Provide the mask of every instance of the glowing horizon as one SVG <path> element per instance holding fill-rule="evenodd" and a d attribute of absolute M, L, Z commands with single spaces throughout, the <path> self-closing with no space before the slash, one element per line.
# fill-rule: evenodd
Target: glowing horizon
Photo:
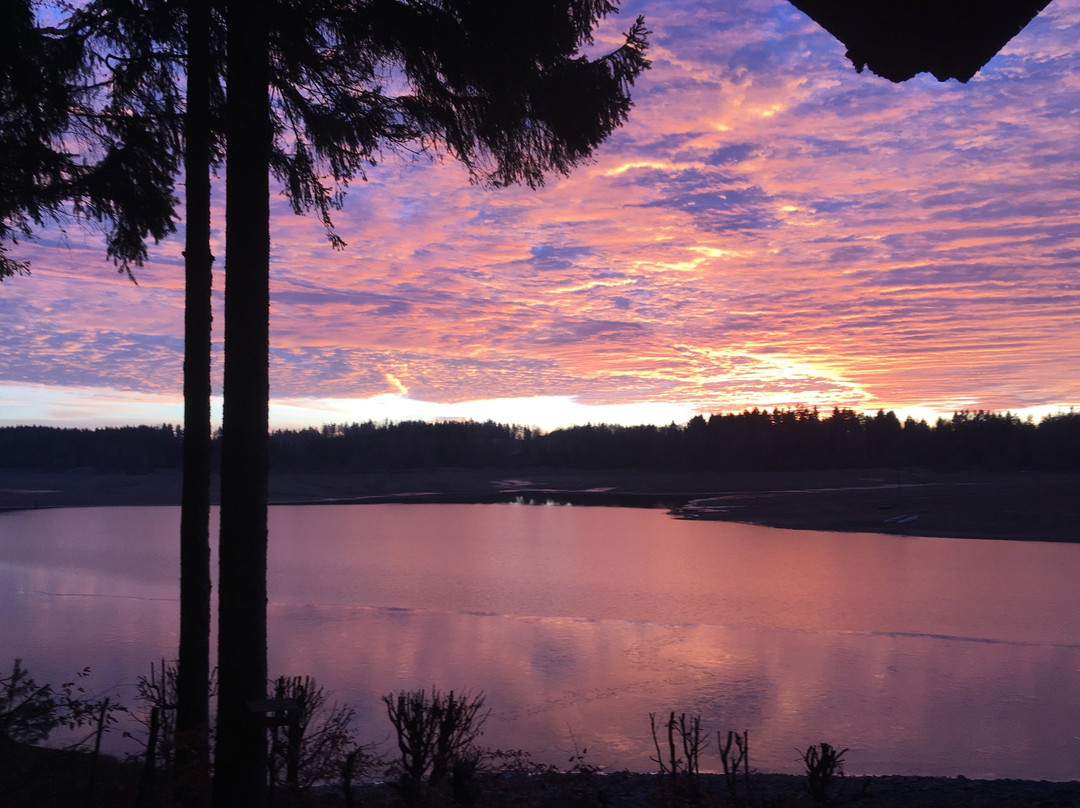
<path fill-rule="evenodd" d="M 1080 147 L 1075 136 L 1080 118 L 1080 8 L 1056 0 L 965 86 L 921 76 L 900 86 L 852 69 L 840 44 L 784 0 L 738 3 L 719 9 L 698 0 L 632 1 L 598 40 L 601 44 L 641 11 L 652 31 L 652 68 L 639 83 L 630 120 L 587 166 L 538 190 L 476 188 L 452 162 L 414 165 L 388 157 L 352 189 L 336 221 L 347 250 L 331 252 L 316 220 L 294 217 L 280 198 L 273 201 L 271 358 L 272 424 L 290 427 L 369 420 L 469 418 L 549 428 L 574 423 L 683 423 L 695 414 L 801 406 L 942 416 L 963 408 L 1043 415 L 1080 406 Z M 155 248 L 135 287 L 106 263 L 98 234 L 76 226 L 12 248 L 34 271 L 0 284 L 0 423 L 94 424 L 179 422 L 182 356 L 182 233 Z M 220 379 L 220 306 L 215 329 L 215 379 Z M 223 257 L 221 216 L 215 218 L 215 253 Z M 220 260 L 214 281 L 217 304 L 225 280 Z"/>
<path fill-rule="evenodd" d="M 417 400 L 391 393 L 362 400 L 338 399 L 270 400 L 270 426 L 272 430 L 320 427 L 330 424 L 377 423 L 404 421 L 488 421 L 546 431 L 585 424 L 626 426 L 686 424 L 692 417 L 741 413 L 742 409 L 700 413 L 681 405 L 651 404 L 584 405 L 569 397 L 550 396 L 524 399 L 483 400 L 445 404 Z M 151 425 L 183 426 L 182 402 L 174 397 L 85 389 L 74 390 L 36 386 L 0 385 L 0 397 L 5 403 L 0 427 L 28 425 L 88 428 Z M 932 425 L 940 418 L 948 419 L 963 406 L 951 411 L 915 407 L 883 409 L 894 412 L 901 421 L 909 417 Z M 1036 421 L 1074 409 L 1066 405 L 1047 405 L 1008 412 L 1015 416 Z M 212 425 L 215 429 L 221 426 L 221 396 L 212 399 Z M 823 418 L 830 416 L 832 409 L 820 411 Z M 859 411 L 871 415 L 877 409 Z"/>

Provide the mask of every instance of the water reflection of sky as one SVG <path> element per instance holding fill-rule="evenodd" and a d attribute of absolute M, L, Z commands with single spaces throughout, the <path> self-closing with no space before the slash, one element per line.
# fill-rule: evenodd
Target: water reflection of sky
<path fill-rule="evenodd" d="M 700 712 L 709 731 L 750 729 L 754 764 L 763 770 L 796 771 L 796 749 L 821 740 L 848 747 L 852 772 L 1080 778 L 1080 634 L 1071 584 L 1080 570 L 1080 546 L 783 532 L 732 525 L 678 522 L 656 511 L 508 506 L 275 508 L 271 525 L 271 671 L 315 676 L 359 710 L 366 736 L 382 740 L 388 731 L 378 697 L 395 689 L 425 687 L 484 690 L 493 711 L 484 741 L 494 747 L 530 749 L 538 758 L 562 763 L 576 743 L 595 764 L 650 769 L 649 711 Z M 58 681 L 89 663 L 101 688 L 132 681 L 156 659 L 176 654 L 175 513 L 173 509 L 120 509 L 0 515 L 0 650 L 23 657 L 36 675 Z"/>

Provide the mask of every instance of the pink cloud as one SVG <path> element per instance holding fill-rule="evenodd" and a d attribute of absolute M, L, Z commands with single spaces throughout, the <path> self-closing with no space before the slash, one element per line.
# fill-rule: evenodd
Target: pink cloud
<path fill-rule="evenodd" d="M 293 217 L 282 200 L 273 203 L 272 389 L 281 397 L 363 398 L 401 391 L 433 403 L 566 395 L 598 405 L 665 400 L 707 411 L 802 403 L 870 409 L 963 401 L 996 409 L 1080 401 L 1080 328 L 1075 317 L 1080 289 L 1080 187 L 1076 179 L 1080 12 L 1055 3 L 967 86 L 921 77 L 900 86 L 851 70 L 838 43 L 784 1 L 762 0 L 724 5 L 672 0 L 625 4 L 624 22 L 641 8 L 654 32 L 654 68 L 640 82 L 629 124 L 600 149 L 595 162 L 538 190 L 477 188 L 453 163 L 384 161 L 354 188 L 336 220 L 348 249 L 332 252 L 316 219 Z M 134 286 L 111 272 L 93 235 L 78 233 L 71 248 L 56 248 L 54 234 L 27 248 L 36 273 L 0 286 L 4 323 L 0 381 L 62 386 L 83 384 L 179 395 L 182 276 L 178 241 L 160 246 Z M 220 243 L 216 290 L 223 287 Z"/>

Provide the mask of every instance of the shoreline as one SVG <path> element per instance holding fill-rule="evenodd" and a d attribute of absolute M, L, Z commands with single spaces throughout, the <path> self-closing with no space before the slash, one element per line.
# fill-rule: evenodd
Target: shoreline
<path fill-rule="evenodd" d="M 655 773 L 586 767 L 578 769 L 512 768 L 481 769 L 468 783 L 468 804 L 478 808 L 582 808 L 607 805 L 623 808 L 671 808 L 675 806 L 744 806 L 748 808 L 817 808 L 821 805 L 890 808 L 1080 808 L 1080 782 L 903 775 L 837 775 L 828 787 L 826 803 L 817 803 L 811 798 L 806 774 L 739 773 L 731 783 L 723 773 L 703 772 L 691 779 L 681 770 L 677 782 Z M 94 804 L 106 808 L 129 806 L 145 795 L 145 805 L 173 805 L 167 775 L 142 796 L 143 764 L 135 759 L 124 760 L 104 755 L 96 762 L 89 752 L 7 743 L 0 755 L 0 788 L 22 781 L 24 785 L 8 793 L 12 808 L 84 802 L 97 769 Z M 272 802 L 285 808 L 346 808 L 350 803 L 375 808 L 405 808 L 408 804 L 387 774 L 372 779 L 360 778 L 351 787 L 351 800 L 346 802 L 340 782 L 313 787 L 299 792 L 276 791 Z M 421 805 L 455 805 L 446 783 L 432 790 L 424 786 Z M 22 780 L 27 772 L 50 770 L 52 776 Z"/>
<path fill-rule="evenodd" d="M 579 771 L 487 771 L 478 774 L 468 787 L 468 804 L 478 808 L 583 808 L 608 805 L 623 808 L 671 808 L 675 806 L 744 806 L 748 808 L 819 808 L 808 791 L 806 775 L 751 773 L 748 778 L 739 773 L 733 796 L 723 774 L 702 772 L 692 786 L 681 772 L 678 786 L 656 774 L 584 769 Z M 879 808 L 1079 808 L 1080 783 L 1009 779 L 993 780 L 895 775 L 874 776 L 840 775 L 829 788 L 826 805 Z M 11 794 L 11 808 L 82 803 L 88 791 L 93 764 L 88 753 L 34 748 L 34 754 L 6 760 L 0 771 L 0 786 L 16 781 L 28 763 L 51 758 L 50 769 L 64 776 L 33 781 Z M 276 791 L 272 803 L 287 808 L 345 808 L 350 804 L 379 808 L 407 808 L 400 790 L 387 780 L 355 782 L 351 789 L 352 801 L 346 802 L 340 784 L 320 786 L 298 792 Z M 93 804 L 106 808 L 134 805 L 140 789 L 142 763 L 101 757 Z M 155 806 L 172 805 L 168 779 L 160 779 L 146 795 L 145 804 Z M 456 805 L 446 785 L 424 794 L 421 805 Z"/>
<path fill-rule="evenodd" d="M 580 505 L 668 508 L 679 518 L 735 521 L 789 529 L 936 537 L 1080 542 L 1080 473 L 1016 472 L 949 472 L 921 469 L 868 469 L 809 472 L 759 472 L 712 474 L 653 473 L 626 471 L 564 471 L 544 469 L 441 469 L 381 473 L 271 472 L 269 492 L 271 505 L 335 504 L 543 502 Z M 179 471 L 160 471 L 141 475 L 99 474 L 91 470 L 52 473 L 0 471 L 0 512 L 41 508 L 179 505 L 181 480 Z"/>
<path fill-rule="evenodd" d="M 662 783 L 654 773 L 608 772 L 570 772 L 544 775 L 504 774 L 483 777 L 477 784 L 474 804 L 479 807 L 517 805 L 529 808 L 565 808 L 569 806 L 613 805 L 623 808 L 669 808 L 674 805 L 725 805 L 805 807 L 815 806 L 806 787 L 805 775 L 750 773 L 750 795 L 746 795 L 746 782 L 741 775 L 738 781 L 738 802 L 731 800 L 723 774 L 699 774 L 699 802 L 695 802 L 685 793 L 685 784 L 677 791 L 666 778 Z M 829 805 L 856 805 L 871 808 L 1076 808 L 1080 805 L 1080 783 L 1005 779 L 1000 780 L 892 775 L 880 776 L 847 776 L 839 777 L 830 790 Z M 395 789 L 386 783 L 363 786 L 361 804 L 390 808 L 405 805 Z M 307 806 L 332 806 L 342 804 L 339 795 L 325 794 L 322 800 L 309 798 L 292 804 Z"/>

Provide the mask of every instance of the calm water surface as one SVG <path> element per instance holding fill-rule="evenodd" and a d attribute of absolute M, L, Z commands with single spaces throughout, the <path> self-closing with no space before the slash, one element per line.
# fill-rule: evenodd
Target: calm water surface
<path fill-rule="evenodd" d="M 385 741 L 389 732 L 378 697 L 395 689 L 427 687 L 483 690 L 493 711 L 483 740 L 492 747 L 528 749 L 540 760 L 564 764 L 576 746 L 595 764 L 650 770 L 649 712 L 699 712 L 708 730 L 750 730 L 752 761 L 761 770 L 799 772 L 798 748 L 821 741 L 848 747 L 849 772 L 1080 779 L 1080 545 L 915 538 L 777 530 L 729 523 L 677 521 L 658 510 L 508 505 L 373 505 L 272 507 L 269 593 L 271 673 L 310 674 L 358 709 L 366 738 Z M 132 704 L 132 683 L 154 660 L 177 653 L 178 508 L 110 508 L 0 514 L 0 658 L 20 656 L 39 680 L 59 681 L 90 664 L 95 686 Z"/>

